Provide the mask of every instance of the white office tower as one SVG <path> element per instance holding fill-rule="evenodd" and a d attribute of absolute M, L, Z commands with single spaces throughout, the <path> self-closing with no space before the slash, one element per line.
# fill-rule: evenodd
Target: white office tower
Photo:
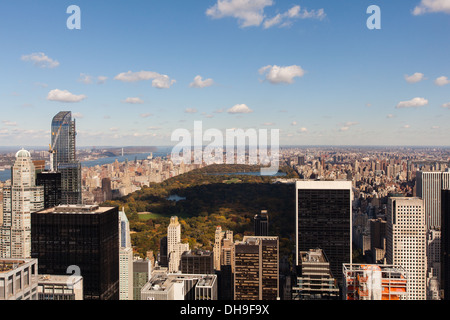
<path fill-rule="evenodd" d="M 16 160 L 12 168 L 12 179 L 11 186 L 5 187 L 3 191 L 3 225 L 1 229 L 0 253 L 2 258 L 18 258 L 27 259 L 31 257 L 31 213 L 44 209 L 44 186 L 35 186 L 35 167 L 31 159 L 31 154 L 27 151 L 23 149 L 16 153 Z"/>
<path fill-rule="evenodd" d="M 426 215 L 426 224 L 428 229 L 433 229 L 440 230 L 441 224 L 441 191 L 443 190 L 450 189 L 450 172 L 426 172 L 418 171 L 416 175 L 416 193 L 417 197 L 422 198 L 424 203 L 424 208 Z"/>
<path fill-rule="evenodd" d="M 179 272 L 180 268 L 181 255 L 186 251 L 189 251 L 189 245 L 181 243 L 181 226 L 178 220 L 178 217 L 171 217 L 169 227 L 168 225 L 167 244 L 167 249 L 168 255 L 169 265 L 168 269 L 169 273 L 175 273 Z"/>
<path fill-rule="evenodd" d="M 426 252 L 427 236 L 423 200 L 419 198 L 393 197 L 388 199 L 387 222 L 387 236 L 386 259 L 388 264 L 396 265 L 402 267 L 408 274 L 408 300 L 426 300 L 426 294 L 427 262 Z"/>
<path fill-rule="evenodd" d="M 133 250 L 131 245 L 131 241 L 130 232 L 129 222 L 123 209 L 119 213 L 119 257 L 119 300 L 133 300 Z"/>

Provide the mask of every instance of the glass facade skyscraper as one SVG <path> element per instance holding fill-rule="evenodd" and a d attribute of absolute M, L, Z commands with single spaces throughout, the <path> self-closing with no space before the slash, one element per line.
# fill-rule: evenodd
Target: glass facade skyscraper
<path fill-rule="evenodd" d="M 62 204 L 81 204 L 82 200 L 81 185 L 81 166 L 80 162 L 76 160 L 76 124 L 70 111 L 61 111 L 53 118 L 51 126 L 51 143 L 50 150 L 53 154 L 53 169 L 61 173 L 61 183 L 62 187 L 61 200 Z"/>

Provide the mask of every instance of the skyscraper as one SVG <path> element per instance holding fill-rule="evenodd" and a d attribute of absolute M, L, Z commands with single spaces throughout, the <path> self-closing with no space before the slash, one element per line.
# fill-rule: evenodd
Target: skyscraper
<path fill-rule="evenodd" d="M 167 243 L 169 270 L 169 272 L 180 272 L 180 266 L 181 256 L 185 251 L 189 251 L 189 245 L 181 243 L 181 226 L 178 220 L 178 217 L 173 216 L 175 217 L 171 217 L 169 227 L 168 225 Z"/>
<path fill-rule="evenodd" d="M 245 236 L 242 242 L 235 243 L 234 292 L 234 300 L 275 300 L 279 298 L 279 242 L 278 237 L 249 237 Z"/>
<path fill-rule="evenodd" d="M 27 259 L 31 257 L 31 213 L 43 209 L 44 203 L 44 188 L 35 185 L 35 168 L 29 152 L 22 149 L 16 153 L 16 160 L 12 168 L 12 177 L 11 186 L 4 187 L 3 194 L 3 225 L 1 229 L 0 246 L 1 257 L 6 258 L 22 258 Z"/>
<path fill-rule="evenodd" d="M 119 213 L 119 280 L 119 300 L 133 300 L 133 249 L 131 243 L 130 231 L 129 222 L 125 213 L 123 209 Z"/>
<path fill-rule="evenodd" d="M 85 300 L 119 300 L 119 245 L 118 208 L 76 205 L 65 205 L 39 211 L 32 214 L 32 257 L 39 259 L 39 274 L 62 275 L 67 274 L 71 270 L 78 270 L 83 279 L 83 291 Z"/>
<path fill-rule="evenodd" d="M 442 225 L 441 244 L 441 288 L 443 291 L 443 296 L 444 300 L 450 300 L 450 190 L 442 190 L 441 215 L 442 220 L 441 221 Z"/>
<path fill-rule="evenodd" d="M 44 190 L 44 208 L 49 208 L 57 206 L 61 204 L 62 198 L 62 189 L 61 172 L 51 172 L 45 171 L 43 172 L 37 173 L 36 181 L 36 185 L 43 186 Z"/>
<path fill-rule="evenodd" d="M 81 195 L 81 164 L 76 159 L 76 127 L 75 120 L 72 120 L 72 115 L 70 111 L 64 111 L 59 113 L 52 119 L 51 130 L 51 140 L 50 151 L 51 157 L 50 161 L 51 171 L 57 170 L 56 171 L 61 172 L 62 190 L 62 204 L 81 204 L 82 200 Z"/>
<path fill-rule="evenodd" d="M 342 263 L 352 263 L 352 202 L 353 198 L 352 185 L 352 181 L 296 181 L 296 265 L 300 266 L 301 252 L 313 249 L 321 249 L 327 258 L 330 264 L 330 270 L 334 278 L 338 280 L 339 284 L 342 284 Z"/>
<path fill-rule="evenodd" d="M 266 210 L 262 210 L 261 213 L 256 214 L 254 218 L 254 235 L 257 236 L 268 236 L 269 231 L 269 218 L 268 213 Z"/>
<path fill-rule="evenodd" d="M 386 233 L 387 237 L 386 254 L 386 258 L 387 264 L 401 266 L 408 274 L 408 300 L 426 300 L 426 294 L 427 259 L 426 254 L 426 235 L 427 237 L 423 200 L 419 198 L 392 197 L 388 199 L 387 214 L 387 228 Z"/>
<path fill-rule="evenodd" d="M 418 171 L 416 175 L 416 187 L 417 197 L 422 198 L 424 203 L 424 210 L 426 214 L 426 224 L 428 229 L 435 229 L 440 230 L 441 224 L 441 191 L 445 189 L 450 189 L 450 172 L 428 172 Z"/>

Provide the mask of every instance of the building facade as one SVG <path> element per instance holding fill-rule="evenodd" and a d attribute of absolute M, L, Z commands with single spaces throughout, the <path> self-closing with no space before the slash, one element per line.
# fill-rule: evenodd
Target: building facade
<path fill-rule="evenodd" d="M 43 209 L 44 203 L 44 187 L 36 186 L 35 181 L 35 168 L 29 152 L 22 149 L 16 153 L 16 159 L 12 169 L 12 177 L 11 186 L 4 187 L 3 192 L 3 224 L 1 229 L 0 244 L 0 253 L 3 258 L 31 258 L 31 213 Z"/>
<path fill-rule="evenodd" d="M 62 275 L 67 274 L 69 270 L 76 270 L 83 278 L 83 288 L 84 300 L 119 300 L 119 249 L 118 208 L 76 205 L 66 205 L 39 211 L 32 214 L 32 257 L 39 260 L 39 274 Z"/>
<path fill-rule="evenodd" d="M 133 250 L 131 242 L 130 230 L 129 223 L 128 219 L 123 209 L 119 213 L 119 300 L 133 300 Z"/>
<path fill-rule="evenodd" d="M 178 217 L 171 217 L 169 226 L 168 227 L 167 240 L 168 262 L 169 272 L 179 272 L 180 270 L 181 256 L 185 251 L 189 251 L 189 245 L 187 244 L 181 243 L 181 226 L 178 220 Z"/>
<path fill-rule="evenodd" d="M 38 300 L 38 294 L 37 290 L 38 282 L 38 269 L 37 265 L 38 263 L 36 259 L 8 259 L 0 258 L 0 300 Z"/>
<path fill-rule="evenodd" d="M 342 263 L 352 263 L 352 202 L 353 198 L 352 185 L 352 181 L 296 181 L 296 265 L 300 266 L 301 252 L 313 249 L 321 249 L 329 260 L 330 268 L 333 278 L 337 279 L 339 284 L 342 284 Z"/>
<path fill-rule="evenodd" d="M 392 197 L 388 199 L 387 214 L 387 232 L 386 263 L 392 265 L 401 266 L 408 274 L 408 300 L 426 300 L 426 295 L 427 261 L 426 251 L 427 231 L 423 200 L 419 198 L 413 197 L 408 198 L 404 197 Z"/>
<path fill-rule="evenodd" d="M 235 243 L 234 288 L 234 300 L 277 300 L 279 297 L 279 242 L 278 237 L 249 237 L 245 236 L 242 242 Z"/>

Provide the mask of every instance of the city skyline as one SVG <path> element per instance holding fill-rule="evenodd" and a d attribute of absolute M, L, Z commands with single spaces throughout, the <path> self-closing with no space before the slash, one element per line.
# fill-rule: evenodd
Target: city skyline
<path fill-rule="evenodd" d="M 185 1 L 117 3 L 77 1 L 81 14 L 81 30 L 69 30 L 66 25 L 68 7 L 73 4 L 67 1 L 49 1 L 45 5 L 26 0 L 4 3 L 0 19 L 1 37 L 6 49 L 0 55 L 4 63 L 1 96 L 3 104 L 0 126 L 0 145 L 5 146 L 47 146 L 50 141 L 50 118 L 59 111 L 72 111 L 78 127 L 77 146 L 171 146 L 171 132 L 179 128 L 192 129 L 195 121 L 203 121 L 203 127 L 224 130 L 233 128 L 280 129 L 280 145 L 448 146 L 450 109 L 448 52 L 450 44 L 442 40 L 450 30 L 448 0 L 398 2 L 381 1 L 353 4 L 350 8 L 330 1 L 300 1 L 286 2 L 267 0 L 215 0 L 206 2 Z M 368 8 L 372 3 L 381 9 L 381 30 L 367 29 Z"/>

